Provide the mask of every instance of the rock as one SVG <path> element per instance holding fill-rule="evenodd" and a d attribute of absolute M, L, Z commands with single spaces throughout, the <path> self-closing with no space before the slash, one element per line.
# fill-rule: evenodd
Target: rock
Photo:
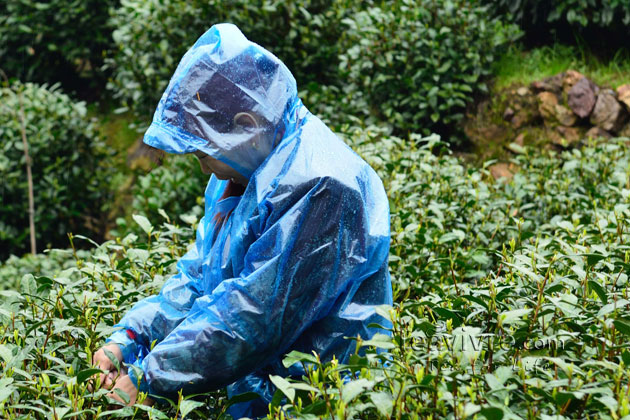
<path fill-rule="evenodd" d="M 555 120 L 555 108 L 558 103 L 558 99 L 556 95 L 550 92 L 545 91 L 537 94 L 538 106 L 538 110 L 544 120 Z"/>
<path fill-rule="evenodd" d="M 503 118 L 505 121 L 509 121 L 514 117 L 515 113 L 515 112 L 512 108 L 508 107 L 507 107 L 504 112 L 503 114 Z"/>
<path fill-rule="evenodd" d="M 617 93 L 619 101 L 625 104 L 628 108 L 630 111 L 630 84 L 624 84 L 626 85 L 619 86 L 617 89 Z"/>
<path fill-rule="evenodd" d="M 606 131 L 601 128 L 596 126 L 597 127 L 593 127 L 586 132 L 585 137 L 588 139 L 592 139 L 603 138 L 601 137 L 608 139 L 612 137 L 612 135 Z"/>
<path fill-rule="evenodd" d="M 522 87 L 510 92 L 507 99 L 507 107 L 503 116 L 506 120 L 510 121 L 512 125 L 515 129 L 519 129 L 520 127 L 534 123 L 539 118 L 538 103 L 536 98 L 529 89 L 525 87 Z M 515 113 L 510 117 L 510 112 L 507 108 L 508 108 Z"/>
<path fill-rule="evenodd" d="M 555 132 L 550 135 L 551 140 L 553 144 L 563 147 L 568 147 L 579 141 L 582 137 L 582 132 L 576 127 L 569 127 L 559 126 L 555 128 Z"/>
<path fill-rule="evenodd" d="M 532 117 L 532 114 L 529 113 L 524 110 L 520 110 L 512 119 L 511 122 L 512 126 L 516 129 L 518 129 L 528 124 L 534 120 L 535 118 Z"/>
<path fill-rule="evenodd" d="M 559 73 L 559 74 L 546 78 L 540 81 L 533 82 L 530 87 L 537 93 L 545 91 L 546 92 L 551 92 L 557 95 L 561 95 L 563 86 L 563 82 L 565 77 L 565 73 Z"/>
<path fill-rule="evenodd" d="M 537 95 L 539 112 L 546 123 L 559 123 L 565 126 L 572 126 L 577 122 L 577 118 L 573 112 L 564 106 L 558 103 L 558 97 L 554 94 L 550 92 L 542 92 Z"/>
<path fill-rule="evenodd" d="M 563 82 L 563 94 L 568 95 L 569 90 L 581 79 L 585 77 L 584 75 L 574 70 L 566 70 Z"/>
<path fill-rule="evenodd" d="M 630 123 L 627 123 L 619 132 L 619 136 L 622 137 L 626 137 L 630 138 Z"/>
<path fill-rule="evenodd" d="M 569 108 L 581 118 L 585 118 L 590 115 L 596 102 L 596 96 L 598 89 L 596 85 L 587 78 L 583 77 L 576 82 L 569 90 L 567 96 Z"/>
<path fill-rule="evenodd" d="M 615 97 L 612 91 L 608 90 L 599 93 L 595 106 L 591 114 L 590 121 L 592 124 L 610 132 L 618 132 L 622 127 L 627 118 L 627 113 Z"/>
<path fill-rule="evenodd" d="M 566 107 L 562 105 L 556 105 L 554 108 L 554 115 L 557 121 L 562 125 L 568 127 L 573 126 L 577 121 L 577 117 L 571 110 Z"/>
<path fill-rule="evenodd" d="M 492 177 L 496 180 L 503 178 L 503 180 L 508 181 L 513 178 L 514 174 L 517 170 L 513 164 L 503 163 L 497 163 L 492 165 L 488 168 Z"/>
<path fill-rule="evenodd" d="M 521 87 L 516 90 L 516 94 L 522 97 L 527 96 L 531 94 L 531 91 L 526 87 Z"/>

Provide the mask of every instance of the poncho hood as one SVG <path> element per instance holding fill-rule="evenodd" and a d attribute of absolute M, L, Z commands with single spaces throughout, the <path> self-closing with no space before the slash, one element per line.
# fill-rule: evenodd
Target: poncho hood
<path fill-rule="evenodd" d="M 212 26 L 184 55 L 160 100 L 151 124 L 144 137 L 144 142 L 153 147 L 172 153 L 184 154 L 199 150 L 231 166 L 248 179 L 280 141 L 295 130 L 289 122 L 302 105 L 297 96 L 296 82 L 290 71 L 278 58 L 262 47 L 248 40 L 236 26 L 224 23 Z M 260 123 L 258 127 L 240 127 L 234 123 L 234 117 L 240 112 L 247 112 L 255 115 Z"/>

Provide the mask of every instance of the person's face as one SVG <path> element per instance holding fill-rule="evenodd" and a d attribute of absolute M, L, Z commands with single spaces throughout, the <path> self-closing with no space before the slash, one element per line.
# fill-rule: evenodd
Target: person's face
<path fill-rule="evenodd" d="M 230 179 L 235 182 L 244 186 L 247 186 L 248 180 L 244 176 L 227 164 L 218 160 L 203 152 L 198 150 L 193 153 L 199 161 L 202 172 L 209 175 L 214 174 L 218 179 L 225 180 Z"/>

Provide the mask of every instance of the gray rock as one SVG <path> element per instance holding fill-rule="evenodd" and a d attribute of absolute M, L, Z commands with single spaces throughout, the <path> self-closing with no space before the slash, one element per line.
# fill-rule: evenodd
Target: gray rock
<path fill-rule="evenodd" d="M 565 73 L 565 77 L 563 81 L 563 94 L 568 95 L 569 90 L 581 79 L 585 77 L 584 75 L 574 70 L 569 69 Z"/>
<path fill-rule="evenodd" d="M 549 136 L 553 144 L 563 147 L 567 147 L 571 146 L 579 141 L 582 137 L 583 131 L 576 127 L 570 127 L 558 126 Z"/>
<path fill-rule="evenodd" d="M 626 85 L 619 86 L 617 89 L 618 99 L 627 106 L 630 111 L 630 84 L 624 84 Z"/>
<path fill-rule="evenodd" d="M 628 117 L 627 113 L 620 103 L 617 100 L 612 91 L 607 90 L 599 93 L 596 103 L 590 117 L 590 122 L 606 131 L 613 132 L 618 132 L 623 126 Z"/>
<path fill-rule="evenodd" d="M 531 88 L 537 93 L 545 91 L 547 92 L 551 92 L 559 96 L 562 94 L 563 84 L 565 76 L 565 73 L 559 73 L 559 74 L 546 78 L 540 81 L 536 81 L 531 84 Z"/>
<path fill-rule="evenodd" d="M 583 77 L 576 82 L 569 90 L 567 96 L 568 100 L 568 104 L 572 111 L 581 118 L 586 118 L 591 114 L 596 102 L 596 96 L 598 89 L 596 85 L 587 78 Z"/>
<path fill-rule="evenodd" d="M 503 119 L 507 121 L 509 121 L 514 117 L 515 113 L 515 112 L 512 108 L 508 107 L 507 107 L 504 112 L 503 115 Z"/>
<path fill-rule="evenodd" d="M 606 131 L 601 128 L 596 126 L 597 127 L 593 127 L 586 132 L 585 137 L 589 139 L 605 138 L 608 139 L 612 137 L 612 135 Z"/>
<path fill-rule="evenodd" d="M 547 91 L 543 91 L 537 95 L 538 105 L 538 110 L 543 119 L 547 121 L 555 120 L 555 108 L 558 104 L 558 99 L 556 95 L 552 93 Z"/>
<path fill-rule="evenodd" d="M 566 107 L 562 105 L 556 105 L 554 108 L 554 114 L 557 121 L 562 125 L 568 127 L 575 125 L 577 121 L 577 117 L 571 110 Z"/>

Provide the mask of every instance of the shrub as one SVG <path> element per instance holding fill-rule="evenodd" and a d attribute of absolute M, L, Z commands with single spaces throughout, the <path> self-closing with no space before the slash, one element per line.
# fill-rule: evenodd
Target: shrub
<path fill-rule="evenodd" d="M 163 165 L 156 168 L 147 174 L 140 176 L 132 188 L 133 199 L 131 208 L 134 213 L 143 215 L 153 223 L 158 224 L 163 221 L 166 215 L 167 220 L 178 220 L 185 215 L 192 215 L 199 216 L 203 211 L 203 199 L 206 186 L 210 176 L 202 173 L 197 159 L 192 156 L 169 156 Z M 122 233 L 128 231 L 120 225 Z"/>
<path fill-rule="evenodd" d="M 0 176 L 3 181 L 0 187 L 3 203 L 0 207 L 0 257 L 5 258 L 11 253 L 24 253 L 28 248 L 29 225 L 28 220 L 28 195 L 25 160 L 21 135 L 20 111 L 23 107 L 25 128 L 32 165 L 35 206 L 35 225 L 39 250 L 49 246 L 68 246 L 67 232 L 84 233 L 102 233 L 107 217 L 107 206 L 111 179 L 104 150 L 104 144 L 96 131 L 94 123 L 86 118 L 85 103 L 74 102 L 55 87 L 49 88 L 32 84 L 18 84 L 0 88 L 0 136 L 2 140 L 0 152 Z"/>
<path fill-rule="evenodd" d="M 0 3 L 0 67 L 11 77 L 15 77 L 23 81 L 52 82 L 63 81 L 72 85 L 77 76 L 85 72 L 99 74 L 103 61 L 104 51 L 111 46 L 111 30 L 107 24 L 109 7 L 118 4 L 118 0 L 71 0 L 35 1 L 13 0 Z"/>
<path fill-rule="evenodd" d="M 285 365 L 301 362 L 308 366 L 307 377 L 280 382 L 272 417 L 334 416 L 338 418 L 462 418 L 476 415 L 480 418 L 544 418 L 551 417 L 578 418 L 601 417 L 622 418 L 630 413 L 624 378 L 630 374 L 630 324 L 627 299 L 630 227 L 630 175 L 626 139 L 590 145 L 586 149 L 516 158 L 521 168 L 510 184 L 486 184 L 491 194 L 483 196 L 486 187 L 472 186 L 467 192 L 469 201 L 459 200 L 467 191 L 441 182 L 443 170 L 453 171 L 429 153 L 430 147 L 421 148 L 420 154 L 428 155 L 417 164 L 416 173 L 422 174 L 424 162 L 431 162 L 438 179 L 405 175 L 416 188 L 435 191 L 447 207 L 443 218 L 423 218 L 426 203 L 402 198 L 396 214 L 419 214 L 420 223 L 409 226 L 410 253 L 417 242 L 416 265 L 420 271 L 412 286 L 421 292 L 412 300 L 398 294 L 398 304 L 392 311 L 380 310 L 393 321 L 392 338 L 382 334 L 369 341 L 357 340 L 357 347 L 369 349 L 365 357 L 353 356 L 348 364 L 321 361 L 314 355 L 291 353 L 285 360 Z M 472 230 L 453 243 L 453 251 L 434 255 L 422 252 L 428 241 L 425 226 L 469 212 L 466 207 L 479 205 L 482 212 L 503 214 L 495 206 L 502 201 L 514 221 L 497 225 L 497 235 L 508 229 L 510 240 L 489 251 L 499 260 L 478 279 L 464 281 L 467 264 L 453 257 L 488 221 L 471 221 Z M 453 277 L 436 280 L 424 276 L 425 267 L 438 264 L 449 260 Z M 406 277 L 406 265 L 396 263 L 391 267 L 396 281 Z M 468 170 L 459 177 L 485 177 L 484 171 Z M 400 244 L 400 234 L 393 233 L 394 251 Z M 433 236 L 436 240 L 452 232 L 445 226 L 443 233 Z M 406 153 L 412 166 L 414 152 Z"/>
<path fill-rule="evenodd" d="M 362 11 L 343 21 L 348 28 L 343 37 L 340 60 L 341 78 L 348 84 L 343 89 L 343 99 L 355 113 L 389 122 L 400 132 L 443 132 L 461 119 L 464 109 L 476 93 L 486 91 L 485 77 L 490 74 L 490 65 L 501 48 L 518 35 L 515 27 L 489 18 L 487 8 L 470 1 L 458 0 L 443 0 L 419 3 L 403 0 L 398 0 Z"/>
<path fill-rule="evenodd" d="M 69 418 L 84 419 L 122 417 L 133 415 L 134 411 L 145 414 L 144 418 L 184 417 L 188 418 L 207 419 L 209 414 L 199 414 L 199 406 L 210 411 L 217 407 L 217 415 L 225 404 L 224 392 L 214 392 L 204 397 L 203 402 L 188 399 L 175 402 L 172 409 L 160 407 L 164 412 L 148 407 L 137 409 L 112 407 L 104 395 L 110 391 L 103 389 L 93 392 L 88 389 L 93 374 L 97 372 L 89 365 L 93 354 L 113 331 L 112 327 L 139 297 L 157 292 L 166 277 L 174 273 L 175 263 L 183 254 L 193 234 L 193 229 L 166 224 L 159 229 L 151 227 L 145 219 L 142 224 L 150 234 L 144 233 L 140 237 L 133 234 L 105 243 L 85 256 L 77 253 L 74 267 L 52 275 L 36 277 L 30 274 L 23 278 L 17 291 L 0 291 L 0 362 L 2 373 L 0 380 L 0 411 L 2 418 Z"/>
<path fill-rule="evenodd" d="M 601 417 L 622 418 L 630 413 L 624 380 L 630 373 L 630 321 L 627 317 L 630 225 L 630 164 L 626 139 L 588 144 L 583 150 L 522 155 L 513 161 L 521 168 L 510 183 L 495 182 L 485 169 L 467 168 L 441 149 L 437 137 L 398 139 L 371 129 L 346 131 L 346 137 L 381 174 L 392 203 L 392 255 L 390 268 L 395 289 L 395 308 L 378 310 L 393 321 L 392 337 L 378 335 L 368 342 L 357 338 L 357 348 L 367 349 L 364 356 L 353 356 L 347 365 L 319 360 L 316 355 L 290 353 L 284 363 L 304 362 L 309 374 L 302 378 L 272 378 L 278 389 L 270 418 L 431 418 L 488 418 Z M 104 243 L 88 257 L 78 257 L 77 267 L 54 276 L 23 278 L 19 293 L 4 292 L 0 307 L 0 355 L 2 362 L 0 413 L 5 418 L 59 416 L 82 418 L 121 416 L 203 418 L 219 416 L 230 403 L 221 391 L 152 407 L 109 408 L 103 391 L 88 392 L 91 355 L 112 331 L 111 327 L 134 301 L 157 291 L 191 241 L 192 230 L 166 224 L 160 229 L 139 218 L 144 233 Z"/>
<path fill-rule="evenodd" d="M 33 255 L 29 254 L 20 258 L 12 255 L 0 265 L 0 290 L 19 290 L 21 280 L 25 275 L 46 276 L 51 277 L 57 274 L 63 270 L 76 267 L 75 256 L 71 250 L 53 249 L 46 253 Z M 87 258 L 89 254 L 87 250 L 75 250 L 75 255 L 83 258 Z"/>
<path fill-rule="evenodd" d="M 615 49 L 621 47 L 627 47 L 625 40 L 630 33 L 627 28 L 630 23 L 630 3 L 616 0 L 593 0 L 589 1 L 575 0 L 564 0 L 551 2 L 542 0 L 506 0 L 490 1 L 486 0 L 493 10 L 495 14 L 510 19 L 519 24 L 525 31 L 527 40 L 533 43 L 545 42 L 549 40 L 576 41 L 575 36 L 579 37 L 580 42 L 594 47 L 596 52 L 601 53 L 601 49 Z"/>
<path fill-rule="evenodd" d="M 324 81 L 334 76 L 336 70 L 337 42 L 341 28 L 338 22 L 345 13 L 350 13 L 349 9 L 334 6 L 342 0 L 283 0 L 279 1 L 263 0 L 249 1 L 239 0 L 228 2 L 197 0 L 190 1 L 176 0 L 157 1 L 123 0 L 121 8 L 111 9 L 111 25 L 116 28 L 113 35 L 117 47 L 114 55 L 106 61 L 114 74 L 109 86 L 115 96 L 144 116 L 150 117 L 177 64 L 189 47 L 214 23 L 233 22 L 251 39 L 272 51 L 288 65 L 302 86 L 313 80 Z"/>

